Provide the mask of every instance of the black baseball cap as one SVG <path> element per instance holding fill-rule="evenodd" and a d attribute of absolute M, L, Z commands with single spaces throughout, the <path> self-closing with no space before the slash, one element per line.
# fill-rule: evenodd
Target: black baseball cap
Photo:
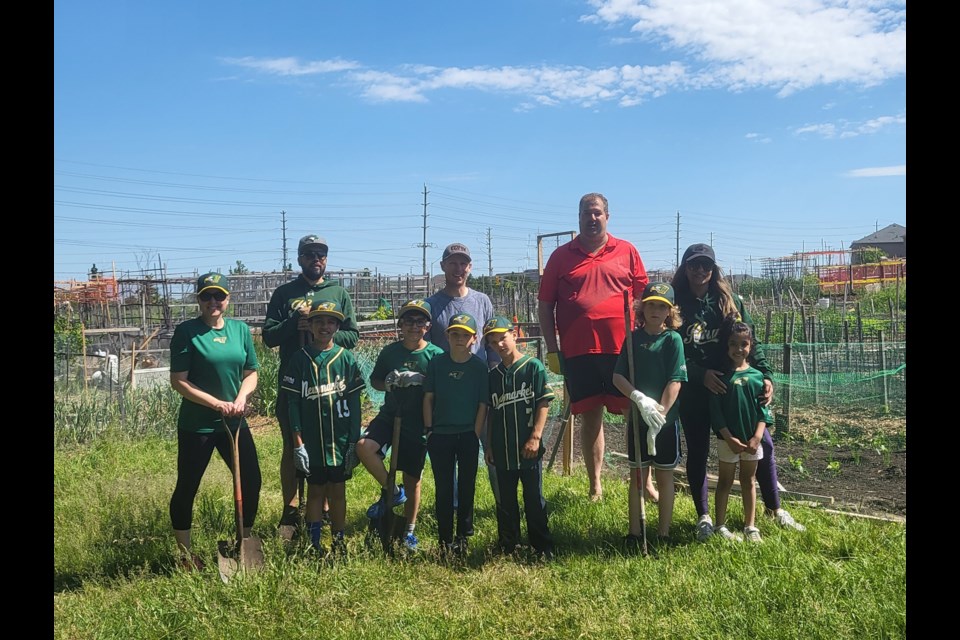
<path fill-rule="evenodd" d="M 713 249 L 710 245 L 702 243 L 698 243 L 689 246 L 684 253 L 681 264 L 685 264 L 690 260 L 700 257 L 707 257 L 711 262 L 716 263 L 715 253 Z"/>
<path fill-rule="evenodd" d="M 312 234 L 301 237 L 298 244 L 298 253 L 302 253 L 305 249 L 310 248 L 314 250 L 321 250 L 325 255 L 328 251 L 328 246 L 326 240 L 321 236 Z"/>

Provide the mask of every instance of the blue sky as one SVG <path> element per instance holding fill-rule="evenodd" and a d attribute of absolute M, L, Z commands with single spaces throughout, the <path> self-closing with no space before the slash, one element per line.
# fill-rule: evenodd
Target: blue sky
<path fill-rule="evenodd" d="M 472 248 L 475 274 L 513 271 L 537 266 L 536 235 L 576 230 L 579 196 L 597 190 L 610 199 L 609 233 L 635 243 L 648 269 L 670 269 L 687 244 L 711 241 L 726 271 L 759 275 L 762 261 L 804 250 L 837 250 L 891 223 L 906 225 L 906 3 L 868 0 L 525 0 L 480 2 L 283 2 L 222 1 L 145 3 L 96 0 L 54 3 L 54 279 L 85 279 L 91 265 L 119 274 L 162 264 L 171 275 L 230 269 L 240 259 L 250 270 L 281 270 L 285 227 L 289 261 L 295 262 L 297 238 L 310 232 L 324 235 L 330 244 L 329 270 L 367 268 L 386 274 L 422 273 L 424 184 L 427 192 L 427 271 L 435 273 L 443 246 L 458 240 Z"/>

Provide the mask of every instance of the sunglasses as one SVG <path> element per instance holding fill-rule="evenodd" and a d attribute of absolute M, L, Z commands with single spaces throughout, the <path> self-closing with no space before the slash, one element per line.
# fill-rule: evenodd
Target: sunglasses
<path fill-rule="evenodd" d="M 713 267 L 713 263 L 708 260 L 702 259 L 700 260 L 695 260 L 689 261 L 686 265 L 687 268 L 691 270 L 707 271 L 711 271 Z"/>
<path fill-rule="evenodd" d="M 300 253 L 299 256 L 309 258 L 313 260 L 321 260 L 327 257 L 327 254 L 322 252 L 316 251 L 306 251 Z"/>
<path fill-rule="evenodd" d="M 221 302 L 225 300 L 227 296 L 227 294 L 220 290 L 216 290 L 212 291 L 205 291 L 197 295 L 198 300 L 201 301 L 206 302 L 214 299 Z"/>
<path fill-rule="evenodd" d="M 405 325 L 410 326 L 425 327 L 431 322 L 425 318 L 408 318 L 401 318 L 400 322 Z"/>

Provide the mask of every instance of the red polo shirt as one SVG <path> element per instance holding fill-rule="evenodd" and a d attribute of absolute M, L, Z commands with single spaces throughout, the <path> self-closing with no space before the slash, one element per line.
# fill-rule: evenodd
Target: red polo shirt
<path fill-rule="evenodd" d="M 566 358 L 592 353 L 619 354 L 626 335 L 623 305 L 623 290 L 631 290 L 631 323 L 633 314 L 632 300 L 641 295 L 649 279 L 637 250 L 631 243 L 608 234 L 608 242 L 595 254 L 591 256 L 576 238 L 556 249 L 548 260 L 541 278 L 538 301 L 556 304 L 555 315 L 561 350 Z"/>

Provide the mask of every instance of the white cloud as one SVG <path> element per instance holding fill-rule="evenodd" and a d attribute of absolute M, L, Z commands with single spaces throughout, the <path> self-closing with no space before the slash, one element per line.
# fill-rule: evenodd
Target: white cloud
<path fill-rule="evenodd" d="M 846 172 L 845 176 L 858 178 L 867 177 L 906 176 L 906 165 L 895 165 L 897 166 L 879 167 L 857 169 Z"/>
<path fill-rule="evenodd" d="M 704 65 L 698 72 L 704 84 L 738 90 L 754 87 L 774 87 L 780 96 L 821 84 L 850 83 L 861 86 L 871 86 L 906 72 L 906 27 L 905 2 L 894 0 L 724 0 L 590 0 L 597 11 L 589 22 L 619 23 L 632 21 L 631 32 L 662 43 L 665 50 L 674 49 L 694 56 Z"/>
<path fill-rule="evenodd" d="M 240 58 L 222 58 L 221 60 L 227 64 L 238 66 L 273 75 L 288 76 L 296 76 L 311 75 L 340 72 L 361 67 L 357 62 L 338 59 L 306 62 L 302 64 L 297 57 L 267 58 L 254 58 L 249 56 Z"/>
<path fill-rule="evenodd" d="M 810 134 L 815 134 L 825 138 L 852 138 L 857 136 L 874 134 L 885 128 L 906 124 L 906 114 L 901 114 L 894 116 L 883 116 L 859 123 L 852 122 L 826 123 L 818 123 L 805 125 L 794 130 L 797 135 Z"/>

